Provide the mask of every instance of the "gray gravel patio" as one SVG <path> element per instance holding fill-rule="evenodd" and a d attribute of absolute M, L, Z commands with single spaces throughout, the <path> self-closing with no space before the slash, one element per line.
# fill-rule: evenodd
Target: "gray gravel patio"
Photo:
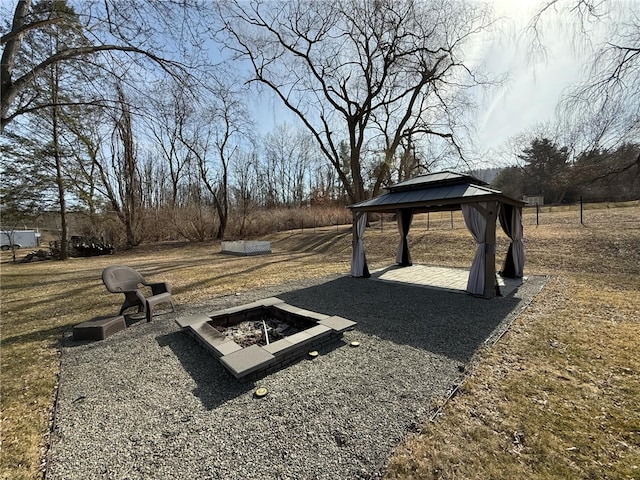
<path fill-rule="evenodd" d="M 401 439 L 428 418 L 434 399 L 444 398 L 462 379 L 464 369 L 478 349 L 496 339 L 544 286 L 545 277 L 530 277 L 513 294 L 491 300 L 421 287 L 336 276 L 260 289 L 212 299 L 207 303 L 177 306 L 177 312 L 156 316 L 151 323 L 139 322 L 101 342 L 74 343 L 67 334 L 63 340 L 57 407 L 46 475 L 46 479 L 334 479 L 375 478 L 381 466 Z M 175 318 L 194 313 L 206 313 L 276 295 L 289 304 L 330 315 L 338 315 L 358 322 L 356 329 L 312 360 L 305 360 L 253 382 L 235 380 L 207 351 L 177 327 Z M 270 393 L 259 400 L 252 395 L 257 386 L 264 386 Z M 361 345 L 355 349 L 348 344 L 357 340 Z"/>

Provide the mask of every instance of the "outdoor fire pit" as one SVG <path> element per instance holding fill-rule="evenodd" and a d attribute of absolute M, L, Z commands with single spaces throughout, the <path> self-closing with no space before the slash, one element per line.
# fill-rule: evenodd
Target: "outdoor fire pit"
<path fill-rule="evenodd" d="M 318 349 L 340 338 L 346 330 L 353 328 L 356 322 L 337 316 L 331 316 L 303 309 L 290 305 L 274 296 L 266 299 L 236 307 L 229 308 L 209 314 L 198 314 L 180 318 L 176 321 L 178 325 L 192 335 L 220 361 L 222 365 L 238 379 L 249 376 L 257 377 L 284 367 L 306 356 L 310 351 Z"/>
<path fill-rule="evenodd" d="M 218 331 L 244 348 L 255 344 L 261 346 L 269 345 L 274 342 L 302 331 L 315 325 L 315 322 L 297 322 L 293 324 L 272 316 L 265 316 L 261 318 L 246 320 L 236 324 L 226 325 L 226 322 L 214 321 L 210 322 Z"/>

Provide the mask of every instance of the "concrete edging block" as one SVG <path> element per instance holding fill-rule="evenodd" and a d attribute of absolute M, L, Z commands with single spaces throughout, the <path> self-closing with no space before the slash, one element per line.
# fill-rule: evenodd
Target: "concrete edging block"
<path fill-rule="evenodd" d="M 336 331 L 341 333 L 349 329 L 354 327 L 357 323 L 353 321 L 337 316 L 333 316 L 319 321 L 318 323 L 322 325 L 326 326 Z"/>
<path fill-rule="evenodd" d="M 219 358 L 220 362 L 238 379 L 258 370 L 267 367 L 275 361 L 275 356 L 266 351 L 258 345 L 253 345 Z"/>

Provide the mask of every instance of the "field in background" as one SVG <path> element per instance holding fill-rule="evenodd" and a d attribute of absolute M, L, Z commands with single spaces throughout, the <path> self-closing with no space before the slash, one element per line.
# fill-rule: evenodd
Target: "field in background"
<path fill-rule="evenodd" d="M 457 397 L 445 405 L 437 422 L 425 424 L 419 434 L 410 435 L 387 465 L 387 478 L 638 478 L 640 471 L 640 355 L 637 348 L 640 329 L 640 208 L 638 201 L 621 208 L 586 208 L 582 226 L 575 207 L 540 212 L 540 225 L 535 227 L 535 211 L 525 213 L 526 274 L 551 275 L 547 286 L 496 347 L 480 353 Z M 40 459 L 44 451 L 59 362 L 58 341 L 63 332 L 92 317 L 116 312 L 122 299 L 106 292 L 99 277 L 103 268 L 116 263 L 131 265 L 150 277 L 170 281 L 177 305 L 204 301 L 208 298 L 299 279 L 348 272 L 351 253 L 351 232 L 348 226 L 294 229 L 262 237 L 272 241 L 273 255 L 254 257 L 221 256 L 219 243 L 147 245 L 114 256 L 23 264 L 9 264 L 10 253 L 1 255 L 2 386 L 2 479 L 33 479 L 41 477 Z M 426 217 L 416 216 L 409 238 L 414 263 L 468 267 L 476 249 L 457 212 L 452 229 L 449 213 L 430 215 L 428 229 Z M 365 235 L 365 249 L 371 269 L 393 264 L 398 236 L 393 223 L 381 225 L 374 220 Z M 497 268 L 509 242 L 502 234 L 498 239 Z"/>

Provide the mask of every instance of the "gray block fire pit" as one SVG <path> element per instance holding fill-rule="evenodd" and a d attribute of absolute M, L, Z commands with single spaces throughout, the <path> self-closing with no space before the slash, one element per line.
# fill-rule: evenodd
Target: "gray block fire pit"
<path fill-rule="evenodd" d="M 337 316 L 331 316 L 303 309 L 290 305 L 275 297 L 271 297 L 237 307 L 232 307 L 209 314 L 198 314 L 180 318 L 176 322 L 181 328 L 189 333 L 215 356 L 228 371 L 237 378 L 251 377 L 255 378 L 287 366 L 303 358 L 311 351 L 316 350 L 339 339 L 345 331 L 354 327 L 356 322 Z"/>

